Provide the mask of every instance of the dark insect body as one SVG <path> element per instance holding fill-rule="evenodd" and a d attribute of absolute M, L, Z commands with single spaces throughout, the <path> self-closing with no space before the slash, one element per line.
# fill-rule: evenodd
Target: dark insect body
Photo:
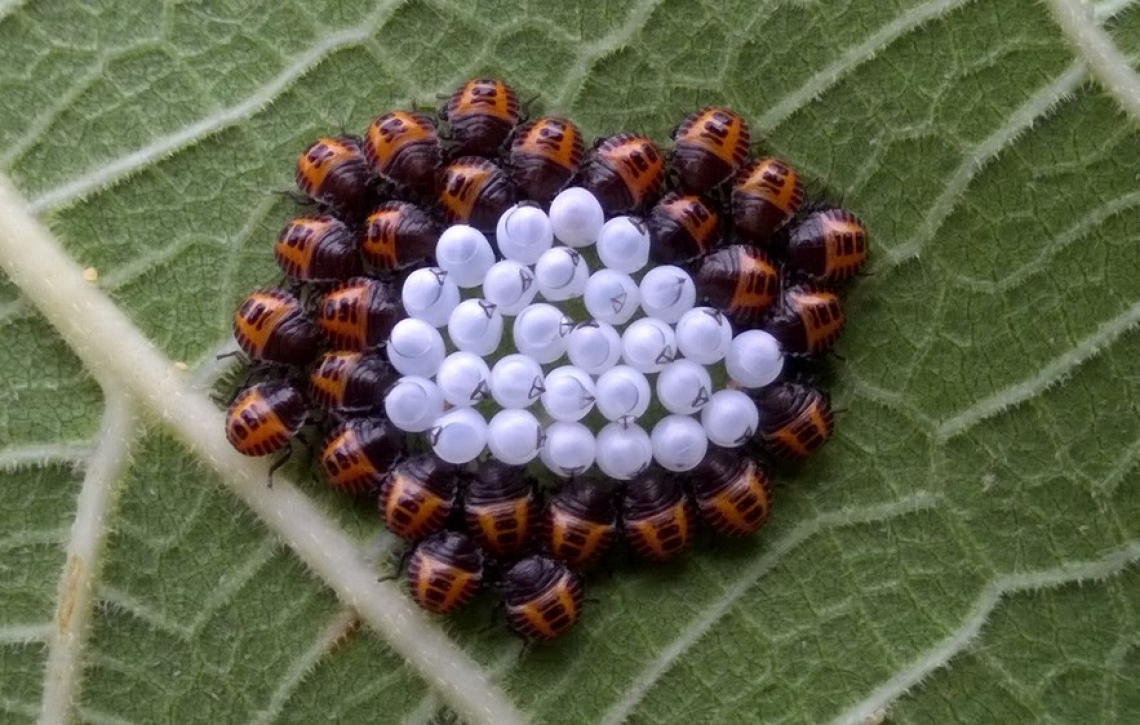
<path fill-rule="evenodd" d="M 635 553 L 644 558 L 661 562 L 674 558 L 684 551 L 691 542 L 695 515 L 680 483 L 673 477 L 658 471 L 650 470 L 627 482 L 622 497 L 622 525 L 625 538 Z"/>
<path fill-rule="evenodd" d="M 517 132 L 511 145 L 508 166 L 510 178 L 518 190 L 520 197 L 547 204 L 569 183 L 580 167 L 583 155 L 583 140 L 579 129 L 569 120 L 556 117 L 542 117 L 524 126 Z"/>
<path fill-rule="evenodd" d="M 434 533 L 442 528 L 451 512 L 459 484 L 459 472 L 456 467 L 443 461 L 431 453 L 414 456 L 405 460 L 393 468 L 381 487 L 379 497 L 379 509 L 385 526 L 396 535 L 407 540 L 418 540 Z"/>
<path fill-rule="evenodd" d="M 484 558 L 482 553 L 473 541 L 463 533 L 441 530 L 422 541 L 412 551 L 409 558 L 407 581 L 410 594 L 417 604 L 428 611 L 439 614 L 447 614 L 455 611 L 468 603 L 479 589 L 483 579 Z"/>
<path fill-rule="evenodd" d="M 441 141 L 435 125 L 427 115 L 403 111 L 394 111 L 377 117 L 366 130 L 363 151 L 368 163 L 374 171 L 400 188 L 407 189 L 419 194 L 430 195 L 434 194 L 436 174 L 442 162 L 443 154 Z"/>
<path fill-rule="evenodd" d="M 383 273 L 395 272 L 406 268 L 424 265 L 433 260 L 435 247 L 441 232 L 438 226 L 425 211 L 412 204 L 398 201 L 392 201 L 383 203 L 368 217 L 360 244 L 361 253 L 373 270 Z"/>
<path fill-rule="evenodd" d="M 689 194 L 705 194 L 731 177 L 740 169 L 747 157 L 750 144 L 750 133 L 747 123 L 735 112 L 725 107 L 709 106 L 686 117 L 673 133 L 674 147 L 672 158 L 672 166 L 682 190 Z"/>
<path fill-rule="evenodd" d="M 539 503 L 535 493 L 535 482 L 527 475 L 524 467 L 508 465 L 493 459 L 482 464 L 465 492 L 464 509 L 468 530 L 483 549 L 496 556 L 507 557 L 521 553 L 527 546 L 537 527 L 539 515 Z"/>
<path fill-rule="evenodd" d="M 673 264 L 686 262 L 709 252 L 716 244 L 719 238 L 719 218 L 715 210 L 697 196 L 671 193 L 663 197 L 653 208 L 647 221 L 651 241 L 650 252 L 652 258 L 659 263 Z"/>
<path fill-rule="evenodd" d="M 300 282 L 322 283 L 343 281 L 360 274 L 363 270 L 355 237 L 347 225 L 333 216 L 322 215 L 294 218 L 279 233 L 274 248 L 275 260 L 288 277 Z"/>
<path fill-rule="evenodd" d="M 694 277 L 698 293 L 709 305 L 722 311 L 738 324 L 748 326 L 759 322 L 778 299 L 780 291 L 780 273 L 778 267 L 766 253 L 751 245 L 736 244 L 725 247 L 703 258 Z"/>
<path fill-rule="evenodd" d="M 622 133 L 601 141 L 588 156 L 580 172 L 581 185 L 596 196 L 608 216 L 631 212 L 647 206 L 657 198 L 664 182 L 665 171 L 663 155 L 655 143 L 646 136 Z"/>
<path fill-rule="evenodd" d="M 307 418 L 307 406 L 304 394 L 289 381 L 277 380 L 255 384 L 239 394 L 227 411 L 225 425 L 227 440 L 239 452 L 248 456 L 264 456 L 285 448 L 301 429 Z"/>
<path fill-rule="evenodd" d="M 329 485 L 338 490 L 348 493 L 364 493 L 380 485 L 402 452 L 403 446 L 403 436 L 392 424 L 384 420 L 367 418 L 349 419 L 333 430 L 326 441 L 319 458 L 321 468 Z"/>
<path fill-rule="evenodd" d="M 297 159 L 295 181 L 300 191 L 314 201 L 352 217 L 362 217 L 376 200 L 375 178 L 364 155 L 359 139 L 349 136 L 321 137 L 305 149 Z"/>
<path fill-rule="evenodd" d="M 838 295 L 828 289 L 812 285 L 797 285 L 785 289 L 778 304 L 761 327 L 778 340 L 785 354 L 800 356 L 813 356 L 820 355 L 830 350 L 843 331 L 845 320 Z"/>
<path fill-rule="evenodd" d="M 834 430 L 834 418 L 829 396 L 824 391 L 806 384 L 783 382 L 762 389 L 755 398 L 760 414 L 760 424 L 755 438 L 775 456 L 788 460 L 802 460 L 816 451 L 830 439 Z"/>
<path fill-rule="evenodd" d="M 364 277 L 354 278 L 332 290 L 322 297 L 317 313 L 317 321 L 323 333 L 338 350 L 363 351 L 386 343 L 393 327 L 405 316 L 398 292 L 393 286 L 381 281 Z"/>
<path fill-rule="evenodd" d="M 466 156 L 457 159 L 445 167 L 441 173 L 439 186 L 438 203 L 448 224 L 467 224 L 486 233 L 494 232 L 500 216 L 515 202 L 515 189 L 504 171 L 487 159 L 475 156 Z"/>
<path fill-rule="evenodd" d="M 310 398 L 321 408 L 332 413 L 344 415 L 359 414 L 379 408 L 382 404 L 384 392 L 398 376 L 381 354 L 340 350 L 325 353 L 317 362 L 310 373 Z"/>
<path fill-rule="evenodd" d="M 848 280 L 861 270 L 866 261 L 868 252 L 866 227 L 858 217 L 841 208 L 826 208 L 811 212 L 796 222 L 789 235 L 784 257 L 790 267 L 823 283 L 835 283 Z"/>
<path fill-rule="evenodd" d="M 580 619 L 584 597 L 584 590 L 581 577 L 561 562 L 543 555 L 534 555 L 521 560 L 507 571 L 502 586 L 509 627 L 528 639 L 545 641 L 554 639 L 562 635 Z"/>
<path fill-rule="evenodd" d="M 731 196 L 732 213 L 736 232 L 748 240 L 759 243 L 766 243 L 777 229 L 799 210 L 803 202 L 804 194 L 802 184 L 796 171 L 790 166 L 774 157 L 758 158 L 742 170 L 735 180 Z"/>
<path fill-rule="evenodd" d="M 252 361 L 290 365 L 305 365 L 312 361 L 318 353 L 320 340 L 317 328 L 305 314 L 298 299 L 287 292 L 277 289 L 259 289 L 247 296 L 235 311 L 233 318 L 233 329 L 235 340 Z"/>
<path fill-rule="evenodd" d="M 736 451 L 720 448 L 712 448 L 691 475 L 693 496 L 701 518 L 719 534 L 730 536 L 746 536 L 755 532 L 768 520 L 772 502 L 772 487 L 768 474 L 755 460 Z"/>
<path fill-rule="evenodd" d="M 594 563 L 611 549 L 617 538 L 617 515 L 612 490 L 600 481 L 580 478 L 568 483 L 548 500 L 545 511 L 543 533 L 545 547 L 553 557 L 562 561 L 574 569 L 582 569 Z"/>
<path fill-rule="evenodd" d="M 457 156 L 469 155 L 494 156 L 520 120 L 520 109 L 516 94 L 507 84 L 500 80 L 487 78 L 476 78 L 468 81 L 457 89 L 440 111 L 441 120 L 447 121 L 453 146 L 452 153 Z"/>

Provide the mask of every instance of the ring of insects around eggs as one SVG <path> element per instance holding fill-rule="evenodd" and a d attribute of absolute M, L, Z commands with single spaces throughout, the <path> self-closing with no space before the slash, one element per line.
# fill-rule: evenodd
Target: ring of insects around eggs
<path fill-rule="evenodd" d="M 813 454 L 835 431 L 829 396 L 796 375 L 803 361 L 828 353 L 846 324 L 839 294 L 867 261 L 867 226 L 847 209 L 806 201 L 800 174 L 783 160 L 750 152 L 746 120 L 723 106 L 707 106 L 682 119 L 666 147 L 641 134 L 617 133 L 587 148 L 580 129 L 563 116 L 530 114 L 511 87 L 496 78 L 477 78 L 460 85 L 436 117 L 401 109 L 378 115 L 361 137 L 328 135 L 308 146 L 296 162 L 296 185 L 314 202 L 281 230 L 274 253 L 287 283 L 252 293 L 234 315 L 234 332 L 256 375 L 228 416 L 233 445 L 251 456 L 278 449 L 314 418 L 332 432 L 318 457 L 330 484 L 349 492 L 381 492 L 398 533 L 424 543 L 412 553 L 411 595 L 425 608 L 444 613 L 462 606 L 479 586 L 484 558 L 504 572 L 513 628 L 534 639 L 558 636 L 578 619 L 581 593 L 576 573 L 619 536 L 646 559 L 670 560 L 688 547 L 698 518 L 720 535 L 749 535 L 767 520 L 771 503 L 770 474 L 753 453 L 794 461 Z M 525 465 L 532 474 L 548 468 L 558 494 L 539 512 L 535 488 L 503 473 Z M 470 537 L 457 539 L 432 516 L 418 517 L 425 501 L 466 515 Z M 515 485 L 495 488 L 464 510 L 468 471 Z M 506 548 L 475 529 L 511 522 L 516 539 Z M 511 568 L 542 541 L 546 555 Z M 251 443 L 256 426 L 272 438 L 270 447 Z M 450 578 L 451 585 L 435 589 L 436 577 Z"/>

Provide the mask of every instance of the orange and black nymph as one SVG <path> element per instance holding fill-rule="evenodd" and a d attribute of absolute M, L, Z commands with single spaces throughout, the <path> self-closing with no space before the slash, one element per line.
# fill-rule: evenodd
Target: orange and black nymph
<path fill-rule="evenodd" d="M 735 450 L 712 447 L 691 475 L 693 497 L 701 518 L 717 533 L 729 536 L 746 536 L 755 532 L 768 520 L 772 502 L 772 488 L 768 472 L 753 459 Z"/>
<path fill-rule="evenodd" d="M 698 196 L 669 193 L 654 206 L 647 220 L 651 243 L 650 250 L 651 257 L 657 262 L 671 264 L 687 262 L 708 252 L 718 243 L 720 233 L 719 218 L 715 210 Z"/>
<path fill-rule="evenodd" d="M 755 397 L 760 416 L 760 422 L 755 439 L 770 453 L 779 458 L 789 460 L 802 460 L 816 451 L 830 439 L 834 431 L 834 420 L 832 407 L 828 394 L 816 387 L 801 383 L 783 382 L 761 389 Z"/>
<path fill-rule="evenodd" d="M 533 555 L 518 562 L 505 574 L 502 584 L 502 591 L 506 607 L 508 626 L 526 638 L 534 640 L 552 640 L 562 635 L 580 619 L 584 597 L 584 590 L 581 577 L 561 562 L 543 555 Z"/>
<path fill-rule="evenodd" d="M 691 542 L 695 520 L 694 511 L 679 481 L 674 477 L 659 470 L 651 469 L 628 481 L 625 485 L 622 496 L 621 519 L 624 538 L 635 553 L 645 558 L 656 561 L 666 561 L 676 557 L 686 549 Z"/>
<path fill-rule="evenodd" d="M 336 349 L 354 351 L 363 351 L 386 343 L 393 327 L 405 316 L 398 290 L 387 282 L 365 277 L 354 278 L 332 290 L 322 297 L 317 313 L 317 321 L 323 333 Z"/>
<path fill-rule="evenodd" d="M 410 267 L 428 264 L 434 257 L 435 247 L 441 232 L 440 228 L 424 210 L 410 203 L 398 201 L 389 201 L 380 205 L 367 219 L 364 234 L 360 242 L 360 250 L 372 270 L 382 273 L 391 273 Z"/>
<path fill-rule="evenodd" d="M 233 315 L 233 331 L 236 342 L 252 361 L 290 365 L 305 365 L 312 361 L 319 352 L 320 336 L 315 325 L 306 315 L 298 299 L 284 290 L 269 288 L 256 290 L 244 299 Z"/>
<path fill-rule="evenodd" d="M 296 164 L 295 181 L 301 192 L 318 203 L 351 217 L 361 218 L 376 201 L 376 178 L 369 166 L 358 138 L 351 136 L 320 137 L 307 147 L 299 156 Z"/>
<path fill-rule="evenodd" d="M 701 260 L 694 277 L 698 295 L 709 305 L 725 313 L 737 324 L 747 326 L 757 324 L 779 298 L 781 280 L 779 268 L 765 252 L 751 245 L 737 244 L 719 249 Z"/>
<path fill-rule="evenodd" d="M 673 133 L 674 147 L 671 166 L 677 177 L 680 188 L 687 194 L 705 194 L 737 173 L 747 158 L 750 142 L 750 132 L 747 124 L 740 115 L 725 107 L 709 106 L 697 111 L 685 118 Z"/>
<path fill-rule="evenodd" d="M 394 111 L 377 117 L 366 129 L 363 152 L 367 162 L 376 173 L 401 188 L 425 195 L 434 195 L 435 178 L 443 158 L 442 144 L 433 120 L 425 114 L 403 111 Z"/>
<path fill-rule="evenodd" d="M 845 323 L 845 317 L 837 293 L 823 287 L 810 284 L 800 284 L 785 289 L 778 304 L 761 327 L 776 338 L 785 354 L 796 356 L 817 356 L 829 351 L 842 333 Z"/>
<path fill-rule="evenodd" d="M 248 456 L 265 456 L 285 448 L 305 424 L 308 412 L 305 396 L 295 385 L 285 380 L 274 380 L 256 384 L 241 392 L 227 410 L 225 422 L 226 435 L 229 442 L 238 452 Z"/>
<path fill-rule="evenodd" d="M 736 233 L 752 242 L 763 244 L 768 242 L 775 231 L 800 209 L 804 199 L 803 186 L 795 169 L 776 158 L 764 157 L 755 160 L 741 171 L 734 182 L 731 197 L 731 208 Z"/>
<path fill-rule="evenodd" d="M 848 280 L 859 272 L 866 262 L 868 251 L 866 227 L 860 219 L 850 212 L 842 208 L 828 207 L 812 211 L 796 221 L 790 232 L 783 255 L 788 265 L 803 274 L 823 283 L 836 283 Z"/>
<path fill-rule="evenodd" d="M 580 184 L 596 196 L 608 216 L 632 212 L 647 206 L 655 201 L 660 193 L 665 177 L 664 158 L 658 146 L 648 137 L 629 133 L 623 133 L 599 141 L 587 158 L 580 172 Z"/>
<path fill-rule="evenodd" d="M 581 477 L 568 482 L 548 500 L 544 514 L 543 534 L 545 547 L 551 556 L 564 562 L 573 569 L 582 569 L 595 562 L 609 551 L 617 539 L 617 513 L 612 489 L 599 480 Z"/>
<path fill-rule="evenodd" d="M 549 116 L 537 119 L 518 130 L 511 144 L 508 165 L 509 176 L 519 191 L 520 197 L 547 204 L 566 186 L 577 172 L 581 164 L 584 150 L 581 132 L 570 120 Z"/>
<path fill-rule="evenodd" d="M 483 580 L 484 568 L 484 556 L 475 543 L 466 535 L 458 532 L 441 530 L 422 541 L 413 549 L 409 557 L 407 579 L 410 595 L 417 604 L 428 611 L 439 614 L 448 614 L 467 604 L 478 590 Z"/>
<path fill-rule="evenodd" d="M 315 364 L 309 376 L 311 400 L 324 410 L 337 415 L 353 415 L 379 409 L 383 406 L 383 397 L 387 389 L 399 377 L 383 355 L 377 352 L 366 352 L 338 350 L 325 353 Z"/>
<path fill-rule="evenodd" d="M 509 557 L 523 552 L 537 530 L 539 521 L 539 503 L 535 491 L 535 482 L 526 472 L 525 467 L 509 465 L 496 460 L 488 460 L 481 465 L 467 488 L 464 498 L 464 511 L 468 530 L 480 546 L 489 553 L 499 557 Z"/>
<path fill-rule="evenodd" d="M 274 248 L 275 259 L 282 270 L 289 278 L 301 282 L 323 283 L 342 281 L 361 274 L 363 269 L 356 237 L 345 223 L 329 214 L 295 218 L 285 225 L 277 237 Z"/>
<path fill-rule="evenodd" d="M 363 493 L 374 489 L 381 484 L 403 451 L 404 437 L 392 424 L 385 420 L 370 418 L 357 418 L 346 421 L 332 431 L 325 443 L 319 458 L 320 466 L 329 485 L 335 489 L 348 493 Z"/>
<path fill-rule="evenodd" d="M 504 81 L 488 78 L 476 78 L 468 81 L 458 88 L 440 110 L 440 118 L 448 124 L 450 139 L 453 145 L 452 152 L 455 156 L 471 155 L 494 156 L 520 120 L 520 108 L 516 93 Z"/>
<path fill-rule="evenodd" d="M 388 529 L 403 539 L 416 541 L 434 533 L 442 528 L 453 508 L 460 482 L 460 470 L 455 466 L 443 461 L 430 452 L 408 458 L 394 467 L 381 486 L 378 505 L 382 520 Z"/>
<path fill-rule="evenodd" d="M 475 156 L 467 156 L 456 159 L 442 170 L 438 187 L 438 203 L 448 224 L 467 224 L 486 233 L 494 232 L 500 216 L 515 202 L 515 189 L 505 172 L 489 160 Z"/>

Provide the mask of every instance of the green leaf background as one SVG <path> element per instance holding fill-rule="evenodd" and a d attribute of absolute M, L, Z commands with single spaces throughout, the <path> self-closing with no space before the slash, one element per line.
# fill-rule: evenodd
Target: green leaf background
<path fill-rule="evenodd" d="M 622 569 L 591 589 L 597 600 L 570 637 L 525 652 L 504 631 L 484 631 L 489 602 L 458 619 L 437 621 L 534 722 L 915 723 L 1140 722 L 1140 413 L 1140 132 L 1118 101 L 1127 90 L 1090 79 L 1098 58 L 1066 38 L 1053 17 L 1076 0 L 865 0 L 551 2 L 177 2 L 0 0 L 0 166 L 75 261 L 99 271 L 97 284 L 169 359 L 186 363 L 200 388 L 215 382 L 232 308 L 246 290 L 275 278 L 270 242 L 288 213 L 293 157 L 314 135 L 358 127 L 389 107 L 436 105 L 436 97 L 473 74 L 501 74 L 539 109 L 570 114 L 591 137 L 633 128 L 663 138 L 679 117 L 698 105 L 725 101 L 753 122 L 771 149 L 826 185 L 867 221 L 874 261 L 851 295 L 833 392 L 841 409 L 836 438 L 818 457 L 783 478 L 773 520 L 754 541 L 700 548 L 675 567 Z M 87 368 L 8 276 L 1 276 L 0 304 L 0 722 L 35 721 L 45 699 L 65 698 L 79 722 L 447 722 L 459 717 L 377 634 L 354 626 L 353 614 L 193 455 L 147 415 L 137 425 L 115 377 Z M 80 651 L 81 688 L 51 689 L 48 663 L 76 502 L 100 455 L 123 458 L 113 470 L 117 492 L 94 521 L 109 537 L 98 558 L 90 632 Z M 297 466 L 299 484 L 385 570 L 386 541 L 371 513 L 329 496 Z M 1125 58 L 1140 55 L 1140 13 L 1126 0 L 1097 5 L 1090 16 Z"/>

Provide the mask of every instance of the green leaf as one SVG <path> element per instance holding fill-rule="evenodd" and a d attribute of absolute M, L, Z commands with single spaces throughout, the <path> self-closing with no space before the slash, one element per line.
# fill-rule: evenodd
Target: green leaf
<path fill-rule="evenodd" d="M 56 250 L 49 237 L 16 236 L 20 210 L 0 203 L 0 444 L 0 720 L 31 722 L 42 709 L 92 723 L 205 722 L 452 721 L 452 675 L 489 675 L 534 722 L 1134 722 L 1140 720 L 1140 334 L 1140 139 L 1133 95 L 1140 17 L 1130 0 L 1084 8 L 1077 0 L 782 2 L 381 3 L 367 9 L 336 2 L 0 3 L 0 166 L 73 259 L 99 275 L 89 290 L 18 272 Z M 849 328 L 835 365 L 838 435 L 814 460 L 782 475 L 773 521 L 753 541 L 702 546 L 677 566 L 628 568 L 594 578 L 588 615 L 566 639 L 525 651 L 504 631 L 484 631 L 492 603 L 428 628 L 453 635 L 473 662 L 440 662 L 434 686 L 336 600 L 349 586 L 313 564 L 301 532 L 279 545 L 271 497 L 196 445 L 194 416 L 178 417 L 217 381 L 232 308 L 245 291 L 276 278 L 269 242 L 289 212 L 293 156 L 318 133 L 360 128 L 383 109 L 426 106 L 467 77 L 485 72 L 509 79 L 536 110 L 566 112 L 592 136 L 633 128 L 663 138 L 682 115 L 700 104 L 728 102 L 761 129 L 766 148 L 788 158 L 864 218 L 872 231 L 873 264 L 848 297 Z M 369 509 L 332 497 L 299 461 L 290 473 L 382 574 L 390 547 Z M 89 298 L 99 289 L 168 360 L 186 363 L 194 393 L 156 402 L 149 361 Z M 53 642 L 74 616 L 90 616 L 89 633 L 69 651 Z M 71 585 L 92 581 L 92 601 Z"/>

